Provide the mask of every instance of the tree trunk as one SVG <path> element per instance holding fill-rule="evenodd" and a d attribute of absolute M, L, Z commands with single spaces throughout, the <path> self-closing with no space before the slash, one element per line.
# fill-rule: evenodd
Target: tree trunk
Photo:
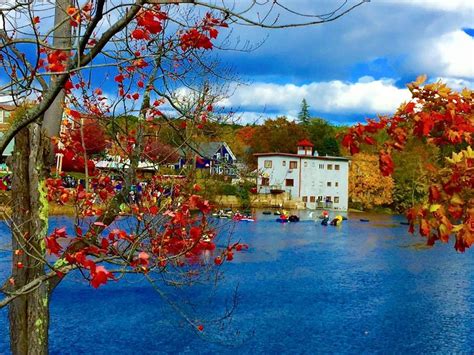
<path fill-rule="evenodd" d="M 12 183 L 12 199 L 14 204 L 12 208 L 12 284 L 9 291 L 14 291 L 45 273 L 45 264 L 43 260 L 46 256 L 45 244 L 44 239 L 47 235 L 48 223 L 48 207 L 45 184 L 46 172 L 44 164 L 48 156 L 50 144 L 38 124 L 32 123 L 17 135 L 15 141 L 15 148 L 12 161 L 13 178 Z M 48 354 L 49 298 L 49 290 L 48 283 L 44 283 L 33 291 L 17 298 L 10 303 L 9 308 L 10 334 L 11 349 L 13 354 Z"/>

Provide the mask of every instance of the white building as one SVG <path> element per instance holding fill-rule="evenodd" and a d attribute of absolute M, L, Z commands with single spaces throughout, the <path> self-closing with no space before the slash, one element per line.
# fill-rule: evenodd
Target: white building
<path fill-rule="evenodd" d="M 257 153 L 259 175 L 257 181 L 257 187 L 258 193 L 275 193 L 288 192 L 292 200 L 298 200 L 304 202 L 307 208 L 326 207 L 341 210 L 348 210 L 348 189 L 349 159 L 342 157 L 318 156 L 316 151 L 313 155 L 313 145 L 309 140 L 298 141 L 297 154 L 285 153 Z"/>

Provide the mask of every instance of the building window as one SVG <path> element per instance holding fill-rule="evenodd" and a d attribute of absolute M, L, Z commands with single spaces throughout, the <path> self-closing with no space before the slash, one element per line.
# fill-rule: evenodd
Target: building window
<path fill-rule="evenodd" d="M 294 185 L 294 179 L 286 179 L 285 182 L 285 186 L 289 187 L 293 187 Z"/>
<path fill-rule="evenodd" d="M 316 197 L 314 196 L 310 196 L 310 202 L 313 203 L 316 201 Z"/>
<path fill-rule="evenodd" d="M 228 161 L 229 159 L 229 154 L 227 153 L 225 153 L 225 160 Z"/>
<path fill-rule="evenodd" d="M 216 160 L 220 160 L 221 156 L 222 155 L 218 152 L 217 154 L 216 152 Z"/>
<path fill-rule="evenodd" d="M 264 163 L 264 167 L 267 168 L 272 168 L 272 161 L 270 160 L 265 160 Z"/>
<path fill-rule="evenodd" d="M 308 163 L 306 162 L 304 162 L 304 167 L 307 167 L 308 165 Z"/>
<path fill-rule="evenodd" d="M 319 202 L 323 201 L 323 196 L 318 196 L 317 199 L 318 203 Z"/>
<path fill-rule="evenodd" d="M 333 165 L 332 164 L 328 164 L 327 166 L 327 170 L 333 170 Z"/>
<path fill-rule="evenodd" d="M 340 197 L 336 196 L 334 198 L 334 203 L 337 204 L 339 203 L 339 198 Z"/>
<path fill-rule="evenodd" d="M 319 187 L 322 188 L 323 187 L 323 183 L 321 180 L 319 183 Z"/>
<path fill-rule="evenodd" d="M 317 164 L 313 161 L 311 165 L 313 167 L 317 166 L 315 165 Z"/>
<path fill-rule="evenodd" d="M 326 196 L 326 197 L 325 201 L 328 202 L 332 202 L 331 197 L 332 196 Z"/>
<path fill-rule="evenodd" d="M 340 170 L 340 165 L 336 164 L 335 166 L 335 170 Z"/>
<path fill-rule="evenodd" d="M 286 167 L 286 161 L 283 160 L 282 162 L 282 166 L 285 167 Z"/>
<path fill-rule="evenodd" d="M 335 182 L 335 187 L 338 187 L 339 185 L 339 183 L 337 182 Z"/>
<path fill-rule="evenodd" d="M 319 164 L 319 169 L 324 169 L 324 164 Z"/>
<path fill-rule="evenodd" d="M 261 181 L 261 185 L 264 186 L 269 186 L 269 178 L 262 177 Z"/>
<path fill-rule="evenodd" d="M 302 201 L 306 203 L 307 201 L 308 203 L 308 199 L 307 196 L 303 196 L 302 199 Z"/>
<path fill-rule="evenodd" d="M 331 187 L 332 183 L 331 185 L 331 182 L 327 182 L 327 187 Z"/>
<path fill-rule="evenodd" d="M 290 161 L 289 168 L 292 169 L 297 169 L 297 161 Z"/>

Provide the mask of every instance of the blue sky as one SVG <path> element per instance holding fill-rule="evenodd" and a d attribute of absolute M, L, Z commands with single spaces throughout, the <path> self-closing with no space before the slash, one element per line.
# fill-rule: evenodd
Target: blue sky
<path fill-rule="evenodd" d="M 307 99 L 312 114 L 327 118 L 333 122 L 341 124 L 361 121 L 366 117 L 393 112 L 400 103 L 410 97 L 404 85 L 422 74 L 427 74 L 431 82 L 442 78 L 456 89 L 474 86 L 474 2 L 457 0 L 372 0 L 344 17 L 332 23 L 311 27 L 269 31 L 253 28 L 237 30 L 242 39 L 254 42 L 265 40 L 262 46 L 250 53 L 228 52 L 221 57 L 249 84 L 240 86 L 233 97 L 226 100 L 225 107 L 235 107 L 241 111 L 242 123 L 278 115 L 297 116 L 302 98 Z M 285 1 L 303 12 L 318 12 L 319 1 L 307 0 Z M 341 2 L 333 0 L 333 4 Z"/>
<path fill-rule="evenodd" d="M 474 88 L 474 0 L 371 0 L 340 19 L 323 25 L 279 30 L 267 30 L 251 26 L 233 27 L 230 43 L 241 43 L 262 44 L 252 51 L 213 51 L 211 55 L 220 57 L 223 66 L 232 68 L 232 73 L 241 79 L 232 86 L 233 95 L 221 101 L 219 105 L 223 111 L 235 111 L 240 123 L 249 123 L 283 115 L 294 119 L 300 109 L 302 99 L 306 99 L 314 116 L 323 117 L 336 124 L 351 124 L 379 114 L 390 114 L 404 101 L 410 98 L 405 85 L 421 74 L 427 74 L 430 81 L 443 80 L 455 89 Z M 323 13 L 340 5 L 343 0 L 279 0 L 284 4 L 307 14 Z M 101 71 L 101 75 L 93 75 L 94 86 L 101 87 L 112 100 L 116 90 L 113 78 L 116 74 L 116 68 Z M 283 12 L 279 21 L 293 22 Z M 347 0 L 347 7 L 359 0 Z M 48 29 L 46 20 L 41 22 L 42 28 Z M 251 0 L 239 0 L 237 4 L 247 3 Z M 225 37 L 227 31 L 222 29 L 220 37 Z M 0 84 L 7 81 L 0 76 Z"/>

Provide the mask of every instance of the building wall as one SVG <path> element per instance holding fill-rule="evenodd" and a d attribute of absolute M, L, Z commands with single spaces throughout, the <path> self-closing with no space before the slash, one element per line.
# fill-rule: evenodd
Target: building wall
<path fill-rule="evenodd" d="M 305 202 L 307 208 L 326 207 L 331 207 L 335 209 L 347 210 L 348 206 L 348 182 L 349 166 L 348 161 L 340 160 L 335 160 L 300 157 L 278 156 L 260 156 L 258 159 L 258 167 L 259 175 L 257 185 L 258 193 L 269 193 L 272 188 L 281 189 L 289 193 L 292 199 Z M 293 179 L 294 182 L 293 187 L 285 186 L 286 179 Z M 290 169 L 290 161 L 297 162 L 297 169 Z M 262 180 L 267 177 L 269 181 L 269 186 L 262 186 Z M 265 167 L 265 161 L 272 161 L 272 167 Z M 326 205 L 326 197 L 330 197 L 331 203 Z M 322 200 L 318 205 L 318 196 Z M 340 170 L 335 170 L 337 164 Z M 332 169 L 328 169 L 329 164 Z"/>

